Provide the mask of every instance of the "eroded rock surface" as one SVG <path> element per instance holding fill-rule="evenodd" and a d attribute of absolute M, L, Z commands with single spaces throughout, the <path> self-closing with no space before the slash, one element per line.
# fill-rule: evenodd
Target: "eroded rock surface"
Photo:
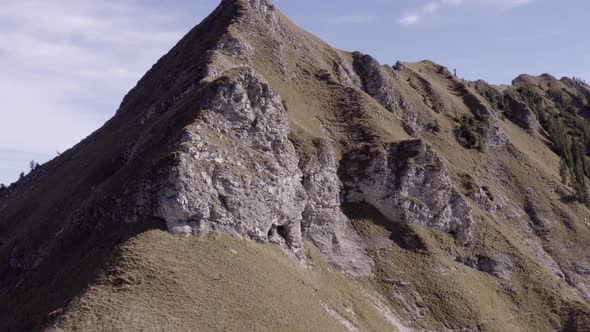
<path fill-rule="evenodd" d="M 237 235 L 245 235 L 260 241 L 282 241 L 299 255 L 302 247 L 300 225 L 305 199 L 297 157 L 294 147 L 288 139 L 289 128 L 287 115 L 280 98 L 261 78 L 249 70 L 244 70 L 234 76 L 221 78 L 211 84 L 209 95 L 197 106 L 202 110 L 197 120 L 185 130 L 178 144 L 178 152 L 173 166 L 167 170 L 168 176 L 161 185 L 157 213 L 167 221 L 168 227 L 174 234 L 189 235 L 201 235 L 214 230 Z"/>
<path fill-rule="evenodd" d="M 390 79 L 378 61 L 369 55 L 365 55 L 358 52 L 353 53 L 354 61 L 354 67 L 362 82 L 362 89 L 386 108 L 393 108 L 397 106 L 397 99 L 394 93 L 394 89 Z"/>
<path fill-rule="evenodd" d="M 299 258 L 303 258 L 302 225 L 306 237 L 313 241 L 336 267 L 355 275 L 371 274 L 373 262 L 362 248 L 360 236 L 351 228 L 349 221 L 341 211 L 339 195 L 341 188 L 333 148 L 329 141 L 320 141 L 317 158 L 303 166 L 304 174 L 299 168 L 300 160 L 288 137 L 289 129 L 287 112 L 281 102 L 281 98 L 253 70 L 243 69 L 236 74 L 214 81 L 207 96 L 200 105 L 201 113 L 195 122 L 185 130 L 178 144 L 178 150 L 174 165 L 164 172 L 168 174 L 159 191 L 157 215 L 165 219 L 171 232 L 186 236 L 200 236 L 212 231 L 221 231 L 231 234 L 279 244 L 293 251 Z"/>
<path fill-rule="evenodd" d="M 490 257 L 479 257 L 477 263 L 478 269 L 482 271 L 493 275 L 499 278 L 508 280 L 512 278 L 512 274 L 513 266 L 512 258 L 507 255 L 501 254 Z"/>
<path fill-rule="evenodd" d="M 418 114 L 412 105 L 406 102 L 399 92 L 397 91 L 393 81 L 394 79 L 379 62 L 369 55 L 365 55 L 358 52 L 353 53 L 354 63 L 354 68 L 361 82 L 359 87 L 392 113 L 394 113 L 402 122 L 404 130 L 413 137 L 418 137 L 423 130 L 423 126 L 420 122 Z"/>
<path fill-rule="evenodd" d="M 486 150 L 495 151 L 501 150 L 508 145 L 509 139 L 503 128 L 501 127 L 500 120 L 497 115 L 491 107 L 485 103 L 477 96 L 469 90 L 464 89 L 463 99 L 466 105 L 468 106 L 475 117 L 479 122 L 478 131 L 482 139 L 483 146 Z"/>
<path fill-rule="evenodd" d="M 448 169 L 443 159 L 421 140 L 413 140 L 399 143 L 391 143 L 380 149 L 367 149 L 348 155 L 345 168 L 341 171 L 345 174 L 345 200 L 352 203 L 365 202 L 377 208 L 383 215 L 393 222 L 399 222 L 407 224 L 418 224 L 454 234 L 459 243 L 467 244 L 471 238 L 471 228 L 473 221 L 471 207 L 454 187 L 448 173 Z"/>
<path fill-rule="evenodd" d="M 517 99 L 509 94 L 506 94 L 506 100 L 510 109 L 511 113 L 511 120 L 518 125 L 523 128 L 531 132 L 538 132 L 542 129 L 540 124 L 536 116 L 532 110 L 523 102 Z"/>
<path fill-rule="evenodd" d="M 304 178 L 303 183 L 308 198 L 303 216 L 303 234 L 308 238 L 328 257 L 330 257 L 332 263 L 341 269 L 357 275 L 370 273 L 374 262 L 364 251 L 361 239 L 351 226 L 350 222 L 341 210 L 340 194 L 342 186 L 337 174 L 337 166 L 332 143 L 327 140 L 319 140 L 317 148 L 317 160 L 310 161 L 303 169 Z"/>

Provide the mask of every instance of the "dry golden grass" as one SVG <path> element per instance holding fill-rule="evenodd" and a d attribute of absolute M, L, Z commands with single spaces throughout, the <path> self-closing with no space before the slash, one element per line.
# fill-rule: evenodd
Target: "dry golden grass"
<path fill-rule="evenodd" d="M 150 231 L 129 240 L 92 286 L 79 298 L 73 302 L 67 312 L 51 330 L 56 331 L 293 331 L 343 331 L 345 326 L 326 311 L 325 306 L 362 331 L 394 331 L 395 329 L 352 281 L 330 268 L 313 247 L 308 244 L 309 267 L 304 267 L 290 259 L 278 247 L 235 238 L 222 234 L 212 234 L 204 238 L 182 239 L 161 231 Z"/>
<path fill-rule="evenodd" d="M 458 184 L 461 174 L 470 174 L 479 185 L 486 185 L 504 205 L 495 215 L 481 211 L 472 201 L 476 223 L 474 245 L 459 248 L 452 236 L 420 227 L 403 228 L 387 221 L 375 211 L 360 209 L 350 216 L 355 227 L 365 240 L 376 263 L 375 278 L 350 280 L 330 268 L 308 243 L 310 269 L 300 267 L 273 245 L 259 244 L 218 234 L 200 239 L 179 239 L 157 229 L 157 221 L 141 226 L 115 226 L 101 218 L 94 219 L 57 247 L 45 266 L 30 275 L 17 291 L 0 293 L 1 327 L 8 330 L 36 330 L 62 313 L 53 330 L 154 331 L 241 330 L 331 331 L 344 329 L 343 321 L 363 331 L 381 331 L 394 329 L 366 293 L 379 293 L 384 303 L 416 329 L 436 330 L 469 328 L 482 331 L 584 331 L 590 316 L 590 308 L 565 281 L 551 274 L 539 259 L 539 250 L 551 254 L 561 269 L 571 271 L 574 262 L 587 260 L 590 249 L 589 209 L 568 200 L 557 176 L 558 159 L 543 140 L 504 120 L 501 124 L 515 148 L 506 151 L 485 153 L 464 149 L 455 139 L 456 117 L 472 113 L 455 87 L 462 80 L 441 73 L 438 65 L 426 61 L 405 65 L 401 72 L 386 68 L 397 90 L 417 112 L 423 124 L 438 122 L 441 130 L 436 133 L 424 132 L 421 137 L 448 162 L 451 176 Z M 25 187 L 0 215 L 0 231 L 14 234 L 0 249 L 0 259 L 6 262 L 14 245 L 22 243 L 44 243 L 48 234 L 57 234 L 68 212 L 90 201 L 98 210 L 112 208 L 111 193 L 122 191 L 151 172 L 157 163 L 166 162 L 167 145 L 194 114 L 189 98 L 154 122 L 139 126 L 150 103 L 166 101 L 199 77 L 207 59 L 205 54 L 223 34 L 249 33 L 256 52 L 249 64 L 283 97 L 290 116 L 291 138 L 301 156 L 314 156 L 316 138 L 333 139 L 339 157 L 365 144 L 378 144 L 410 139 L 398 118 L 361 90 L 338 81 L 333 64 L 341 59 L 352 66 L 352 53 L 336 50 L 279 15 L 279 19 L 290 39 L 285 42 L 284 69 L 272 58 L 277 36 L 254 26 L 242 27 L 232 13 L 216 12 L 201 30 L 195 30 L 155 67 L 127 98 L 118 117 L 83 144 L 44 167 L 48 175 L 33 188 Z M 512 281 L 500 280 L 457 261 L 501 253 L 513 256 L 515 268 Z M 524 210 L 529 196 L 535 196 L 538 205 L 553 211 L 551 227 L 536 232 Z M 147 138 L 153 148 L 143 152 L 143 159 L 126 166 L 113 164 L 143 132 L 157 133 Z M 523 77 L 519 84 L 548 86 L 548 79 Z M 246 65 L 242 60 L 219 56 L 224 68 Z M 10 285 L 15 280 L 7 272 L 0 281 Z M 526 244 L 532 238 L 537 240 L 541 249 Z M 211 38 L 200 38 L 207 30 Z"/>

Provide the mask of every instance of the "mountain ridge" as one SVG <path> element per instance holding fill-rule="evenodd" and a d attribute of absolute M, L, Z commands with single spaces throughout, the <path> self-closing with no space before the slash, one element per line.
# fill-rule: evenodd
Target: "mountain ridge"
<path fill-rule="evenodd" d="M 360 292 L 378 293 L 362 299 L 357 288 L 341 282 L 336 294 L 314 293 L 322 300 L 304 315 L 330 317 L 346 329 L 379 329 L 361 318 L 366 315 L 404 322 L 388 326 L 393 329 L 460 330 L 582 330 L 589 310 L 590 284 L 586 270 L 589 233 L 587 208 L 566 199 L 573 191 L 558 180 L 559 161 L 535 104 L 524 98 L 530 92 L 548 112 L 560 106 L 546 94 L 557 89 L 583 117 L 585 88 L 574 81 L 524 76 L 502 91 L 486 83 L 465 82 L 431 61 L 383 66 L 367 54 L 337 50 L 297 27 L 268 0 L 226 0 L 153 66 L 124 99 L 116 115 L 90 137 L 12 186 L 0 198 L 0 253 L 2 330 L 67 329 L 87 329 L 107 321 L 112 330 L 137 327 L 132 320 L 117 326 L 116 312 L 106 313 L 95 291 L 126 304 L 122 294 L 130 294 L 136 302 L 148 289 L 136 280 L 149 280 L 159 297 L 194 295 L 184 268 L 188 245 L 213 255 L 216 250 L 229 250 L 224 243 L 250 252 L 252 245 L 225 238 L 220 243 L 186 239 L 181 236 L 215 237 L 216 231 L 278 245 L 298 268 L 306 267 L 322 278 L 329 272 L 313 270 L 324 259 L 362 285 Z M 165 267 L 187 291 L 161 285 L 150 273 L 160 276 L 155 257 L 171 264 Z M 163 243 L 184 253 L 179 259 L 170 249 L 164 257 L 147 248 Z M 182 315 L 180 325 L 171 322 L 169 328 L 190 329 L 182 319 L 201 324 Z M 260 248 L 269 262 L 276 262 L 275 254 Z M 152 310 L 134 313 L 149 322 Z M 164 229 L 181 237 L 175 238 L 156 231 Z M 247 277 L 256 280 L 256 271 L 249 271 Z M 231 262 L 231 254 L 216 263 Z M 353 304 L 338 304 L 341 297 Z M 136 271 L 129 278 L 126 269 Z"/>

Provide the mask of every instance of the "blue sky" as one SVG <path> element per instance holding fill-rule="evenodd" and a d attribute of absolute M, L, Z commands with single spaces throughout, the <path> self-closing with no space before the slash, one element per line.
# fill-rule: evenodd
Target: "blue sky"
<path fill-rule="evenodd" d="M 201 21 L 219 2 L 211 0 L 0 0 L 0 146 L 0 183 L 12 183 L 21 171 L 26 170 L 31 159 L 44 162 L 73 145 L 99 127 L 114 114 L 123 96 L 148 69 L 192 27 Z M 575 76 L 590 80 L 590 39 L 588 35 L 587 15 L 590 11 L 590 0 L 448 0 L 275 0 L 275 4 L 298 24 L 338 48 L 365 52 L 373 55 L 383 63 L 429 59 L 458 70 L 458 74 L 468 79 L 484 79 L 493 83 L 508 83 L 520 73 L 540 74 L 548 72 L 556 76 Z"/>

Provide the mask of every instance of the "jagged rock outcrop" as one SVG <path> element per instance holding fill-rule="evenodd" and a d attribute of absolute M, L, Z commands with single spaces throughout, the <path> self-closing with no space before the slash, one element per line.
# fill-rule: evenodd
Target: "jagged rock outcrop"
<path fill-rule="evenodd" d="M 461 185 L 465 195 L 471 199 L 484 211 L 488 213 L 495 213 L 499 209 L 501 209 L 501 204 L 497 203 L 495 198 L 489 187 L 485 186 L 480 186 L 472 176 L 468 174 L 461 174 L 460 179 Z"/>
<path fill-rule="evenodd" d="M 302 247 L 300 226 L 305 197 L 295 149 L 288 139 L 289 128 L 287 114 L 278 95 L 259 77 L 250 70 L 244 69 L 232 76 L 225 76 L 212 83 L 207 96 L 197 107 L 201 109 L 200 115 L 192 125 L 186 128 L 178 144 L 178 150 L 173 165 L 166 171 L 167 175 L 159 190 L 157 215 L 165 219 L 171 232 L 186 235 L 202 235 L 212 231 L 222 231 L 237 235 L 246 235 L 261 241 L 271 240 L 282 241 L 297 253 Z"/>
<path fill-rule="evenodd" d="M 471 238 L 471 228 L 473 224 L 471 207 L 454 187 L 448 173 L 448 169 L 443 159 L 421 140 L 415 140 L 388 144 L 382 148 L 375 148 L 351 153 L 347 158 L 341 171 L 345 176 L 345 200 L 352 203 L 365 202 L 376 208 L 392 222 L 423 225 L 446 232 L 454 234 L 459 243 L 467 244 Z"/>
<path fill-rule="evenodd" d="M 540 232 L 545 232 L 552 228 L 555 223 L 557 219 L 551 207 L 541 203 L 541 199 L 537 195 L 533 193 L 528 193 L 525 199 L 524 210 L 527 214 L 531 222 L 531 226 L 536 230 Z"/>
<path fill-rule="evenodd" d="M 355 71 L 352 64 L 346 61 L 338 54 L 337 54 L 333 63 L 333 69 L 336 75 L 340 82 L 341 82 L 345 85 L 353 87 L 358 87 L 363 85 L 360 78 Z"/>
<path fill-rule="evenodd" d="M 419 137 L 423 130 L 424 126 L 421 122 L 416 111 L 412 105 L 408 103 L 403 99 L 400 100 L 400 105 L 404 112 L 404 115 L 402 121 L 402 125 L 405 131 L 410 135 L 415 138 Z"/>
<path fill-rule="evenodd" d="M 293 308 L 317 304 L 315 309 L 290 314 L 291 326 L 304 319 L 330 315 L 348 329 L 371 330 L 355 323 L 362 317 L 374 324 L 380 313 L 400 329 L 474 331 L 567 330 L 574 323 L 584 327 L 590 314 L 590 267 L 588 263 L 590 212 L 571 197 L 572 189 L 560 184 L 556 170 L 559 161 L 545 135 L 527 135 L 515 126 L 504 126 L 500 115 L 516 108 L 514 121 L 533 131 L 540 127 L 534 116 L 550 119 L 568 112 L 564 126 L 573 131 L 587 113 L 590 97 L 587 86 L 574 80 L 523 76 L 512 87 L 462 81 L 442 66 L 426 61 L 385 66 L 368 55 L 337 50 L 293 24 L 268 0 L 223 0 L 216 10 L 163 57 L 125 98 L 115 117 L 90 137 L 0 193 L 0 330 L 37 331 L 74 306 L 102 322 L 113 318 L 94 313 L 105 302 L 86 302 L 97 281 L 107 294 L 124 295 L 113 302 L 111 313 L 127 307 L 134 322 L 148 316 L 158 323 L 178 312 L 178 297 L 186 298 L 181 306 L 190 307 L 209 295 L 213 304 L 224 307 L 231 287 L 239 288 L 243 298 L 231 298 L 235 307 L 271 298 L 258 275 L 274 283 L 269 289 L 290 289 L 294 282 L 313 295 L 304 301 L 294 295 Z M 248 322 L 237 321 L 240 326 L 263 330 L 256 315 L 246 311 Z M 203 317 L 192 311 L 184 312 L 199 321 L 216 326 L 212 309 Z M 362 279 L 355 285 L 326 266 L 324 259 L 337 269 Z M 475 139 L 477 150 L 463 149 L 460 130 Z M 385 300 L 357 301 L 363 292 L 380 294 Z M 204 268 L 197 273 L 187 261 L 197 255 Z M 215 234 L 203 239 L 182 239 L 221 231 L 245 240 Z M 281 256 L 273 245 L 260 245 L 244 239 L 279 245 L 289 258 Z M 357 309 L 371 303 L 379 309 L 373 315 Z M 505 108 L 505 94 L 515 96 L 515 105 Z M 152 305 L 151 296 L 165 298 L 163 305 Z M 375 331 L 390 330 L 382 325 L 371 325 Z M 295 275 L 285 284 L 285 271 Z M 581 129 L 573 137 L 585 137 Z M 138 274 L 127 273 L 131 265 Z"/>
<path fill-rule="evenodd" d="M 501 126 L 500 121 L 496 113 L 477 96 L 469 90 L 464 88 L 464 92 L 463 99 L 466 104 L 479 122 L 478 131 L 481 136 L 483 146 L 486 150 L 495 151 L 501 150 L 509 144 L 509 139 L 504 130 Z"/>
<path fill-rule="evenodd" d="M 504 254 L 501 254 L 490 257 L 478 257 L 477 262 L 477 268 L 482 271 L 493 275 L 499 278 L 503 279 L 508 280 L 512 278 L 512 272 L 514 265 L 510 256 Z"/>
<path fill-rule="evenodd" d="M 223 38 L 218 45 L 218 49 L 226 55 L 232 57 L 247 60 L 254 55 L 254 51 L 253 47 L 249 43 L 239 36 L 232 36 L 228 35 Z"/>
<path fill-rule="evenodd" d="M 418 114 L 412 105 L 405 101 L 397 90 L 392 81 L 392 75 L 386 72 L 386 67 L 382 66 L 378 61 L 369 55 L 366 55 L 359 52 L 353 52 L 354 68 L 362 83 L 359 87 L 372 97 L 383 106 L 402 120 L 402 124 L 407 133 L 414 137 L 418 137 L 422 131 L 424 127 L 420 121 Z"/>
<path fill-rule="evenodd" d="M 588 302 L 590 302 L 590 262 L 578 262 L 574 264 L 572 271 L 565 276 L 566 281 L 575 289 L 580 296 Z"/>
<path fill-rule="evenodd" d="M 178 144 L 178 149 L 171 167 L 163 171 L 167 175 L 159 190 L 157 215 L 165 219 L 172 234 L 201 236 L 212 231 L 220 231 L 239 236 L 246 236 L 259 241 L 277 243 L 293 251 L 298 258 L 303 258 L 302 226 L 306 237 L 313 241 L 335 266 L 354 275 L 371 274 L 372 261 L 362 248 L 361 241 L 340 209 L 340 186 L 332 144 L 324 141 L 319 143 L 317 159 L 304 167 L 304 173 L 299 169 L 300 159 L 288 138 L 289 128 L 287 113 L 278 94 L 259 76 L 250 69 L 244 68 L 232 72 L 211 83 L 207 96 L 198 107 L 201 111 L 195 122 L 186 128 Z"/>
<path fill-rule="evenodd" d="M 479 255 L 474 258 L 472 258 L 465 260 L 459 260 L 468 266 L 472 268 L 489 274 L 501 279 L 508 280 L 512 279 L 513 272 L 514 268 L 514 264 L 513 259 L 510 255 L 504 254 L 495 254 L 497 255 L 485 256 L 481 256 Z"/>
<path fill-rule="evenodd" d="M 354 67 L 362 82 L 362 89 L 375 99 L 382 105 L 392 111 L 398 106 L 398 100 L 394 94 L 395 92 L 393 85 L 390 81 L 389 76 L 385 73 L 383 68 L 379 62 L 369 55 L 365 55 L 358 52 L 353 53 L 354 63 Z"/>
<path fill-rule="evenodd" d="M 317 158 L 307 162 L 303 169 L 303 185 L 307 194 L 307 199 L 303 217 L 302 227 L 304 236 L 309 239 L 340 269 L 356 275 L 368 274 L 372 272 L 373 260 L 365 253 L 360 237 L 351 226 L 350 222 L 341 210 L 340 196 L 342 185 L 338 176 L 333 143 L 327 140 L 319 140 L 317 146 Z"/>
<path fill-rule="evenodd" d="M 511 120 L 518 125 L 532 133 L 536 133 L 542 130 L 541 126 L 536 116 L 532 110 L 523 102 L 519 100 L 510 94 L 506 94 L 505 98 L 508 104 L 510 110 Z"/>

